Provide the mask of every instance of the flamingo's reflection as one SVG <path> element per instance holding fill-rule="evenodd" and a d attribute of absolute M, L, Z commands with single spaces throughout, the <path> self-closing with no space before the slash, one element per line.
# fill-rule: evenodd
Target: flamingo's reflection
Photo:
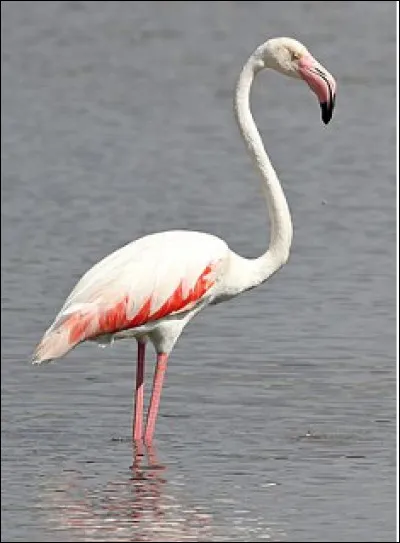
<path fill-rule="evenodd" d="M 81 541 L 211 541 L 211 516 L 199 507 L 192 507 L 181 502 L 185 500 L 179 497 L 178 486 L 169 485 L 166 476 L 166 466 L 159 463 L 154 448 L 147 448 L 140 442 L 134 446 L 134 452 L 130 475 L 125 480 L 109 482 L 105 487 L 91 491 L 83 488 L 84 480 L 78 473 L 69 472 L 68 481 L 52 491 L 52 524 L 54 528 L 68 532 L 68 540 Z"/>

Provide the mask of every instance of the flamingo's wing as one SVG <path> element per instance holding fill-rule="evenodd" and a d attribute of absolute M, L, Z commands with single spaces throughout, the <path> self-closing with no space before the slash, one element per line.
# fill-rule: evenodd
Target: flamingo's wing
<path fill-rule="evenodd" d="M 62 356 L 80 341 L 100 335 L 113 333 L 130 328 L 134 328 L 169 315 L 190 309 L 203 300 L 205 296 L 210 295 L 218 279 L 229 250 L 225 242 L 214 236 L 195 232 L 173 231 L 147 236 L 129 244 L 116 251 L 91 268 L 79 281 L 69 296 L 54 322 L 45 335 L 36 353 L 36 361 Z"/>

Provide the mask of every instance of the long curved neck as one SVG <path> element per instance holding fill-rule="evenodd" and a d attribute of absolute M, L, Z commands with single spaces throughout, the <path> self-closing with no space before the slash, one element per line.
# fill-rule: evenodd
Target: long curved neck
<path fill-rule="evenodd" d="M 270 243 L 266 252 L 258 258 L 246 261 L 246 269 L 242 280 L 243 284 L 241 290 L 251 288 L 263 282 L 282 266 L 288 258 L 292 240 L 292 223 L 290 213 L 286 199 L 276 173 L 266 152 L 261 138 L 251 113 L 249 101 L 251 88 L 255 75 L 259 69 L 256 58 L 252 55 L 245 65 L 239 77 L 235 94 L 235 113 L 239 128 L 256 166 L 261 173 L 263 193 L 266 201 L 270 223 Z"/>

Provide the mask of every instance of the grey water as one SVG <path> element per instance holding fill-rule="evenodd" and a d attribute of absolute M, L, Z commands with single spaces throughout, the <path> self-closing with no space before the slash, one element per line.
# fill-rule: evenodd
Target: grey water
<path fill-rule="evenodd" d="M 1 541 L 396 541 L 396 2 L 2 2 L 2 81 L 1 444 Z M 289 263 L 266 284 L 226 304 L 207 309 L 187 327 L 170 359 L 153 449 L 133 470 L 130 437 L 136 346 L 127 340 L 104 350 L 86 343 L 55 364 L 35 368 L 29 362 L 33 348 L 80 276 L 99 259 L 124 244 L 149 232 L 178 228 L 208 231 L 225 239 L 232 249 L 249 258 L 260 255 L 269 241 L 268 223 L 257 176 L 238 133 L 232 110 L 233 86 L 244 61 L 258 44 L 280 34 L 299 38 L 338 80 L 337 106 L 330 126 L 321 124 L 318 102 L 305 85 L 269 72 L 257 77 L 252 98 L 253 113 L 288 198 L 294 222 L 294 243 Z M 148 350 L 146 393 L 150 391 L 155 354 Z"/>

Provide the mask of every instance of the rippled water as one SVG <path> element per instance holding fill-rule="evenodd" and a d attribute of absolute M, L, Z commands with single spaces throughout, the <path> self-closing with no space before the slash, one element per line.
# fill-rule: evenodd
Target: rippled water
<path fill-rule="evenodd" d="M 2 541 L 395 541 L 396 408 L 395 301 L 396 182 L 395 167 L 395 2 L 146 2 L 2 2 Z M 171 357 L 156 434 L 155 449 L 134 465 L 129 438 L 136 346 L 125 341 L 107 350 L 84 344 L 56 364 L 37 368 L 28 364 L 32 349 L 80 275 L 100 258 L 117 247 L 148 232 L 176 228 L 200 229 L 218 234 L 245 257 L 262 253 L 269 237 L 258 181 L 239 137 L 232 112 L 232 90 L 241 65 L 257 44 L 275 35 L 291 35 L 302 40 L 338 79 L 339 91 L 334 120 L 327 128 L 321 124 L 318 105 L 306 87 L 270 73 L 258 77 L 253 94 L 253 112 L 288 196 L 296 230 L 290 263 L 264 286 L 230 302 L 205 311 L 186 330 Z M 154 356 L 149 350 L 148 381 L 150 385 Z"/>

